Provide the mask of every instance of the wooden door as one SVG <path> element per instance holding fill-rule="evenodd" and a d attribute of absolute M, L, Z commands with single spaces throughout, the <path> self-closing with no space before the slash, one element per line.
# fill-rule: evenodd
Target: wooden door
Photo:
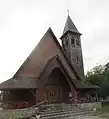
<path fill-rule="evenodd" d="M 46 94 L 46 98 L 48 101 L 48 103 L 55 103 L 60 101 L 60 90 L 59 86 L 55 86 L 51 85 L 50 86 L 46 86 L 46 90 L 45 88 Z"/>

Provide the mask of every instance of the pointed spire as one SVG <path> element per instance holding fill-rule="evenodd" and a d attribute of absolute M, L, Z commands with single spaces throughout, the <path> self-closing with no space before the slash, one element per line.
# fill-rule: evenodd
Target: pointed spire
<path fill-rule="evenodd" d="M 81 35 L 81 33 L 79 33 L 79 32 L 71 19 L 69 15 L 68 15 L 67 19 L 63 32 L 62 36 L 68 31 L 70 31 Z"/>

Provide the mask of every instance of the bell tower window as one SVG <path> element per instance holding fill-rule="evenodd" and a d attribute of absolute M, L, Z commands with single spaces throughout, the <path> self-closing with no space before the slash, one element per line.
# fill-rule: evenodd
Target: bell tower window
<path fill-rule="evenodd" d="M 67 35 L 66 40 L 69 40 L 69 37 Z"/>
<path fill-rule="evenodd" d="M 76 38 L 76 45 L 78 45 L 79 47 L 80 43 L 80 42 L 78 38 Z"/>
<path fill-rule="evenodd" d="M 77 58 L 76 56 L 76 64 L 78 64 L 79 60 L 78 56 Z"/>
<path fill-rule="evenodd" d="M 68 42 L 69 38 L 67 35 L 66 38 L 65 42 L 66 46 L 68 46 Z"/>
<path fill-rule="evenodd" d="M 66 40 L 66 46 L 68 46 L 68 40 Z"/>
<path fill-rule="evenodd" d="M 71 38 L 71 44 L 74 45 L 75 44 L 73 35 Z"/>

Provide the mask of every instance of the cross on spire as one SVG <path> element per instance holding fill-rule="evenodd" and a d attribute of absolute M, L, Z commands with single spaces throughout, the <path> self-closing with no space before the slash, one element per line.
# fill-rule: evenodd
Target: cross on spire
<path fill-rule="evenodd" d="M 67 12 L 69 16 L 69 9 L 67 9 Z"/>

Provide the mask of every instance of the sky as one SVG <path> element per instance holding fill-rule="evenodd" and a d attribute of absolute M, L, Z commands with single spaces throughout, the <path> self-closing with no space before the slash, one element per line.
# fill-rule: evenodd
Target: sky
<path fill-rule="evenodd" d="M 60 42 L 60 37 L 62 33 L 68 13 L 67 14 L 67 9 L 69 9 L 69 14 L 77 28 L 82 34 L 81 38 L 84 63 L 85 72 L 90 69 L 99 64 L 106 64 L 109 60 L 109 0 L 0 0 L 0 82 L 7 80 L 7 79 L 11 78 L 28 56 L 37 44 L 48 28 L 51 27 L 53 31 Z"/>

